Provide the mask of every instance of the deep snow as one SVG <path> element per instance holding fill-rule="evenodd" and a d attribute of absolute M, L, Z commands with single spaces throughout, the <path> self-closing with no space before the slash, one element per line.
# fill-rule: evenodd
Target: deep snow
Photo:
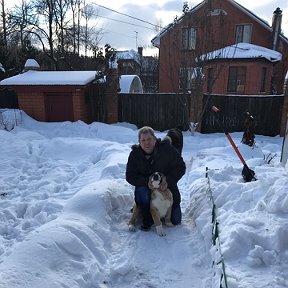
<path fill-rule="evenodd" d="M 225 269 L 229 288 L 288 287 L 288 222 L 287 169 L 279 162 L 283 138 L 256 135 L 256 147 L 252 148 L 241 144 L 242 133 L 231 133 L 232 137 L 248 164 L 256 173 L 257 181 L 245 184 L 241 176 L 242 165 L 224 134 L 220 133 L 204 135 L 196 132 L 192 137 L 189 132 L 184 132 L 184 143 L 183 156 L 188 170 L 179 183 L 182 200 L 183 224 L 172 228 L 166 227 L 167 237 L 158 237 L 154 228 L 149 232 L 129 232 L 127 226 L 133 201 L 133 188 L 125 180 L 125 167 L 131 145 L 137 142 L 137 127 L 127 123 L 108 125 L 101 123 L 86 124 L 82 122 L 44 123 L 35 121 L 22 112 L 22 122 L 10 132 L 0 129 L 1 158 L 0 173 L 0 193 L 4 195 L 0 200 L 0 288 L 41 287 L 58 288 L 150 287 L 197 288 L 220 287 L 221 270 Z M 212 246 L 212 203 L 216 204 L 216 213 L 220 232 L 218 245 Z M 165 132 L 156 132 L 158 137 L 164 138 Z M 220 262 L 222 252 L 224 262 Z M 209 178 L 205 177 L 207 168 Z"/>

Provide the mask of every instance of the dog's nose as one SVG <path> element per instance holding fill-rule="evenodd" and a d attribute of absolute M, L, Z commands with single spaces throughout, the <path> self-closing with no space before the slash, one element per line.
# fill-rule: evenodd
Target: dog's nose
<path fill-rule="evenodd" d="M 160 180 L 160 178 L 159 174 L 154 174 L 153 177 L 154 180 L 156 181 Z"/>

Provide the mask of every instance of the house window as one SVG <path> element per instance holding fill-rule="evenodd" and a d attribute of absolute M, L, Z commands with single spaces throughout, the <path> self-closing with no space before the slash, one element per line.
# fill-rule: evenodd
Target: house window
<path fill-rule="evenodd" d="M 208 73 L 207 82 L 207 91 L 208 93 L 212 93 L 213 81 L 213 68 L 208 68 L 208 70 L 207 75 Z"/>
<path fill-rule="evenodd" d="M 194 28 L 183 28 L 182 31 L 182 48 L 185 49 L 191 50 L 195 50 L 196 46 L 196 29 Z"/>
<path fill-rule="evenodd" d="M 240 25 L 236 25 L 235 43 L 239 43 L 242 42 L 247 43 L 251 43 L 252 27 L 252 25 L 250 24 L 242 24 Z"/>
<path fill-rule="evenodd" d="M 246 67 L 240 66 L 236 66 L 238 67 L 230 67 L 229 70 L 228 83 L 227 92 L 242 93 L 245 91 L 246 77 Z"/>
<path fill-rule="evenodd" d="M 267 69 L 266 67 L 262 67 L 261 73 L 260 84 L 260 92 L 265 92 L 265 85 L 266 81 Z"/>
<path fill-rule="evenodd" d="M 180 68 L 180 74 L 179 89 L 182 91 L 186 91 L 192 89 L 198 82 L 203 80 L 204 79 L 203 70 L 201 67 L 191 67 L 187 68 Z"/>

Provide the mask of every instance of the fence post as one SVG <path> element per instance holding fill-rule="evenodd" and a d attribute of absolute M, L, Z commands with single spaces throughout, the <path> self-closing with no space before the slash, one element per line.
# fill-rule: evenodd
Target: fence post
<path fill-rule="evenodd" d="M 286 132 L 286 126 L 288 119 L 288 73 L 287 71 L 287 75 L 284 82 L 284 95 L 283 106 L 281 119 L 280 130 L 280 136 L 284 136 Z"/>
<path fill-rule="evenodd" d="M 118 69 L 117 64 L 113 64 L 108 70 L 108 73 L 106 77 L 106 89 L 105 93 L 106 103 L 106 109 L 107 113 L 106 118 L 106 123 L 109 124 L 118 122 L 118 96 L 119 84 Z"/>

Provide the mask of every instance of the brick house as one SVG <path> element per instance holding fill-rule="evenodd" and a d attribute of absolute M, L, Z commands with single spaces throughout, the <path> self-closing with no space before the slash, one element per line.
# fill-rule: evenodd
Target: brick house
<path fill-rule="evenodd" d="M 288 67 L 288 40 L 280 33 L 281 27 L 282 12 L 279 7 L 274 11 L 272 27 L 250 11 L 233 0 L 210 0 L 202 2 L 186 12 L 179 18 L 162 30 L 152 41 L 153 45 L 159 48 L 159 92 L 181 93 L 193 90 L 200 83 L 204 93 L 218 93 L 223 95 L 238 94 L 262 94 L 267 95 L 283 93 L 284 78 Z M 252 44 L 259 53 L 254 58 L 247 54 L 242 57 L 226 57 L 222 52 L 222 57 L 206 58 L 200 62 L 198 57 L 221 50 L 227 49 L 233 45 L 240 46 L 240 43 Z M 265 57 L 258 51 L 265 47 L 267 53 L 274 54 L 276 50 L 283 55 L 273 58 Z"/>
<path fill-rule="evenodd" d="M 153 93 L 158 91 L 158 58 L 150 56 L 143 56 L 143 47 L 138 47 L 138 51 L 133 50 L 133 49 L 125 51 L 116 51 L 116 58 L 118 66 L 118 71 L 119 75 L 136 75 L 140 77 L 143 87 L 144 93 Z"/>

